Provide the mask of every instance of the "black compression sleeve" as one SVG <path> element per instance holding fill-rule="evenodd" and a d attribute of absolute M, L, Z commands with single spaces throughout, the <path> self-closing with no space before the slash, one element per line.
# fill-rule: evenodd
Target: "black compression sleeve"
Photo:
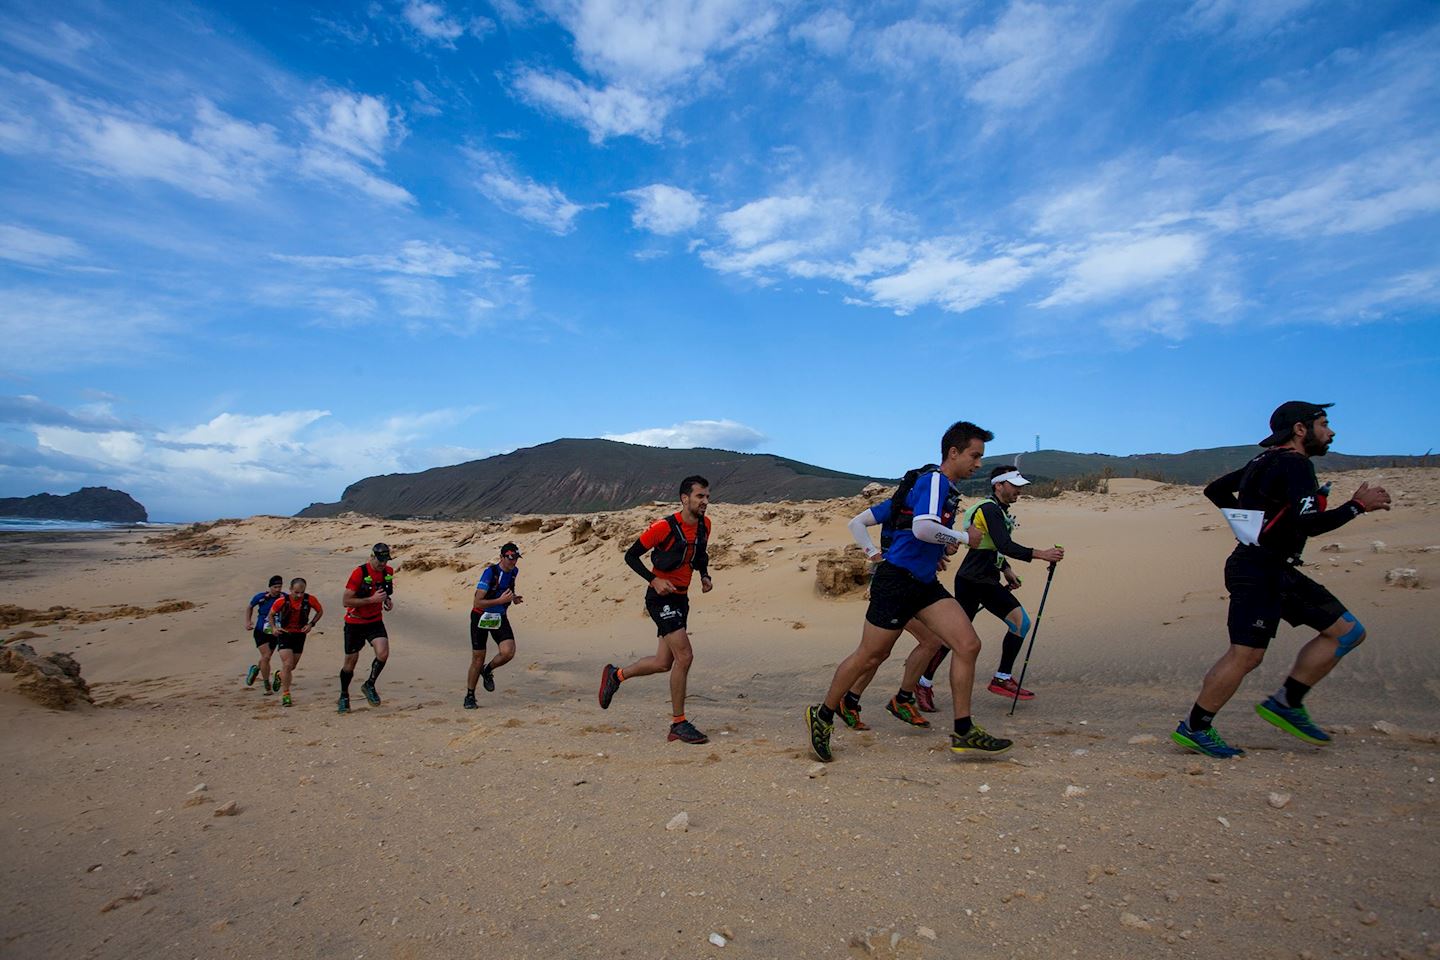
<path fill-rule="evenodd" d="M 1031 562 L 1033 558 L 1033 550 L 1015 542 L 1010 536 L 1003 509 L 993 503 L 983 503 L 980 508 L 983 513 L 992 540 L 995 544 L 998 551 L 1008 557 L 1024 562 Z"/>
<path fill-rule="evenodd" d="M 1364 512 L 1358 503 L 1352 500 L 1336 508 L 1320 513 L 1301 514 L 1298 519 L 1300 530 L 1306 538 L 1322 535 L 1338 528 Z"/>
<path fill-rule="evenodd" d="M 645 567 L 641 558 L 647 550 L 638 538 L 627 551 L 625 555 L 625 561 L 635 572 L 648 582 L 652 581 L 656 578 L 653 573 Z"/>
<path fill-rule="evenodd" d="M 1231 509 L 1238 508 L 1239 504 L 1237 495 L 1240 481 L 1244 468 L 1225 475 L 1213 481 L 1204 488 L 1204 496 L 1221 509 Z"/>

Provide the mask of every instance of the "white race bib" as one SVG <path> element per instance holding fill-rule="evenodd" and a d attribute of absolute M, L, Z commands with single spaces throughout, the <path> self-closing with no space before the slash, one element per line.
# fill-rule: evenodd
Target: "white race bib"
<path fill-rule="evenodd" d="M 502 614 L 497 612 L 490 612 L 482 614 L 478 621 L 478 627 L 482 629 L 487 629 L 491 630 L 499 628 L 502 622 Z"/>
<path fill-rule="evenodd" d="M 1247 545 L 1256 545 L 1264 522 L 1264 512 L 1259 510 L 1251 510 L 1222 508 L 1221 512 L 1239 543 Z"/>

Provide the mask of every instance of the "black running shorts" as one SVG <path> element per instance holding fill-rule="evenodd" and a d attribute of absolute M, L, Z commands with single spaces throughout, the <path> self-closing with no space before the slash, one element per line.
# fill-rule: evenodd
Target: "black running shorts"
<path fill-rule="evenodd" d="M 687 595 L 675 593 L 662 596 L 649 589 L 645 596 L 645 604 L 647 611 L 657 626 L 657 636 L 662 637 L 674 632 L 688 629 L 689 600 Z"/>
<path fill-rule="evenodd" d="M 261 626 L 257 625 L 253 631 L 253 637 L 256 647 L 273 644 L 274 640 L 273 636 L 265 631 Z"/>
<path fill-rule="evenodd" d="M 889 630 L 899 630 L 920 611 L 941 600 L 952 598 L 951 594 L 936 580 L 925 582 L 898 565 L 883 561 L 877 568 L 870 585 L 870 600 L 865 619 L 873 625 Z"/>
<path fill-rule="evenodd" d="M 1302 574 L 1294 567 L 1263 552 L 1261 548 L 1241 545 L 1230 555 L 1225 566 L 1225 583 L 1231 597 L 1227 622 L 1231 644 L 1265 649 L 1275 636 L 1281 619 L 1293 626 L 1306 626 L 1319 631 L 1331 626 L 1346 613 L 1346 608 L 1329 590 Z"/>
<path fill-rule="evenodd" d="M 503 615 L 499 627 L 493 628 L 480 628 L 479 623 L 481 612 L 472 610 L 470 616 L 470 638 L 473 651 L 482 651 L 486 649 L 487 637 L 493 638 L 497 645 L 508 640 L 514 640 L 514 633 L 507 615 Z"/>
<path fill-rule="evenodd" d="M 382 619 L 367 623 L 344 622 L 344 651 L 346 656 L 357 654 L 362 650 L 367 642 L 371 643 L 378 638 L 389 638 Z"/>
<path fill-rule="evenodd" d="M 967 617 L 973 622 L 976 615 L 982 607 L 1001 620 L 1005 620 L 1013 611 L 1021 606 L 1014 593 L 998 581 L 992 582 L 980 582 L 963 578 L 957 575 L 955 582 L 955 598 L 959 602 Z"/>
<path fill-rule="evenodd" d="M 274 644 L 276 651 L 287 650 L 292 652 L 298 657 L 302 654 L 308 634 L 295 632 L 283 632 L 275 637 Z"/>

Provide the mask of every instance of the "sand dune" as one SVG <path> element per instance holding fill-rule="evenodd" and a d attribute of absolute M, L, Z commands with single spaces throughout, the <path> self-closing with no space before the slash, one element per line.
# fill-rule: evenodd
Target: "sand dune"
<path fill-rule="evenodd" d="M 1233 540 L 1196 488 L 1113 480 L 1110 491 L 1019 504 L 1021 542 L 1065 544 L 1026 681 L 1039 695 L 1007 718 L 1008 701 L 978 691 L 976 718 L 1020 745 L 1002 762 L 956 763 L 944 748 L 949 696 L 931 732 L 901 727 L 880 709 L 899 679 L 899 658 L 886 665 L 865 701 L 872 732 L 836 731 L 836 762 L 813 778 L 799 714 L 858 640 L 864 595 L 820 596 L 816 568 L 849 544 L 845 524 L 866 499 L 736 506 L 714 490 L 714 593 L 693 599 L 692 719 L 713 738 L 708 747 L 666 743 L 667 693 L 661 677 L 627 683 L 608 712 L 593 699 L 600 665 L 653 651 L 654 632 L 621 552 L 662 506 L 582 517 L 530 517 L 494 524 L 256 518 L 163 536 L 11 537 L 3 638 L 77 657 L 97 703 L 57 712 L 33 704 L 0 674 L 5 842 L 0 957 L 696 957 L 713 952 L 742 957 L 1440 956 L 1440 651 L 1435 642 L 1436 592 L 1386 585 L 1387 570 L 1411 567 L 1430 586 L 1440 577 L 1440 475 L 1417 469 L 1337 474 L 1337 492 L 1378 478 L 1397 495 L 1394 511 L 1365 517 L 1310 545 L 1310 571 L 1345 600 L 1371 633 L 1309 700 L 1337 742 L 1313 749 L 1261 723 L 1250 706 L 1281 681 L 1303 635 L 1289 629 L 1218 723 L 1250 755 L 1222 765 L 1177 751 L 1166 738 L 1225 642 L 1222 562 Z M 398 565 L 392 660 L 380 682 L 383 706 L 334 714 L 343 579 L 378 539 L 391 543 Z M 328 611 L 298 670 L 292 710 L 241 682 L 254 648 L 243 628 L 244 603 L 274 573 L 305 577 Z M 508 538 L 523 546 L 517 656 L 476 712 L 459 709 L 468 654 L 466 618 L 475 577 Z M 1001 628 L 981 614 L 981 674 L 994 668 Z M 1045 575 L 1026 569 L 1022 598 L 1034 612 Z M 684 810 L 689 829 L 665 829 Z"/>

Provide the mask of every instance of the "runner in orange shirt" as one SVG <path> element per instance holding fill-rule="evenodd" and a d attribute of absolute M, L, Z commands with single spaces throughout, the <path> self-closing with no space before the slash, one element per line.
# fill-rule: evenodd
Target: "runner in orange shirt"
<path fill-rule="evenodd" d="M 669 671 L 673 716 L 667 740 L 698 744 L 709 741 L 684 715 L 688 671 L 694 659 L 688 632 L 688 589 L 694 571 L 699 571 L 702 591 L 707 593 L 714 587 L 708 572 L 707 547 L 711 525 L 706 515 L 709 499 L 709 482 L 699 475 L 685 478 L 680 485 L 680 510 L 648 527 L 626 553 L 626 563 L 650 584 L 645 596 L 646 609 L 658 627 L 659 644 L 657 653 L 619 670 L 611 663 L 603 668 L 599 694 L 599 705 L 606 710 L 622 682 L 636 677 Z M 647 569 L 640 558 L 649 550 L 654 569 Z"/>

